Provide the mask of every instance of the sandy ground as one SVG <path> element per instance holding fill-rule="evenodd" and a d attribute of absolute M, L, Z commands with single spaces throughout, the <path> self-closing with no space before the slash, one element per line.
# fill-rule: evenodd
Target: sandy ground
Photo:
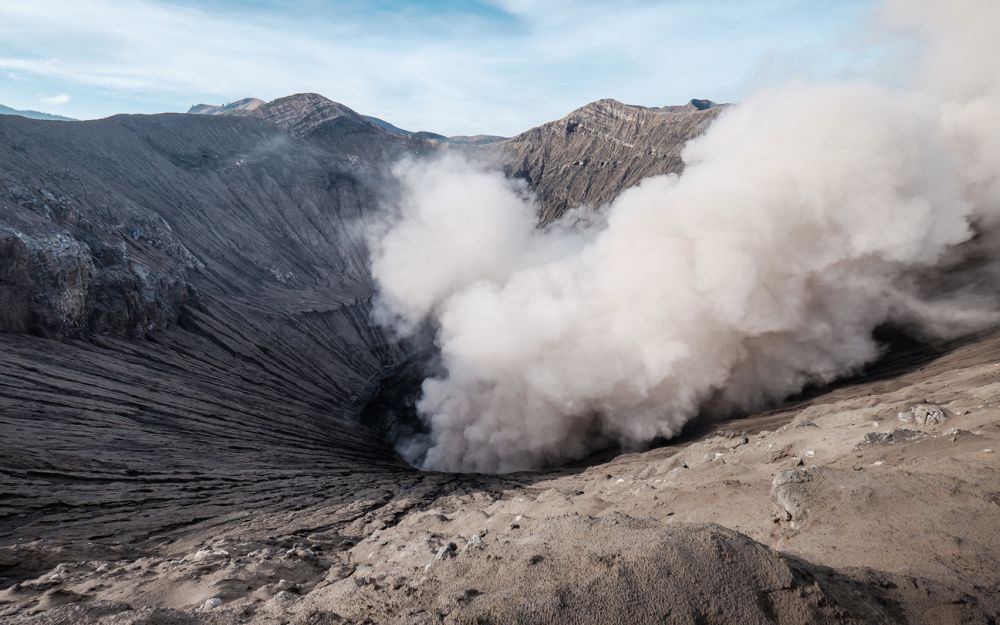
<path fill-rule="evenodd" d="M 503 478 L 455 477 L 447 488 L 355 497 L 348 504 L 314 505 L 286 512 L 231 516 L 142 549 L 106 542 L 20 541 L 0 549 L 0 567 L 15 584 L 0 592 L 0 623 L 633 623 L 994 623 L 1000 618 L 1000 339 L 994 336 L 961 346 L 934 360 L 892 371 L 878 379 L 844 386 L 782 409 L 714 425 L 693 439 L 583 467 Z"/>

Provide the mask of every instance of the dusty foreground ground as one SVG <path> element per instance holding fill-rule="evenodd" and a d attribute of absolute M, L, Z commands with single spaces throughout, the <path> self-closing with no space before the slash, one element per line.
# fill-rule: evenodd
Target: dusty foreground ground
<path fill-rule="evenodd" d="M 233 513 L 139 545 L 115 545 L 113 536 L 99 542 L 17 539 L 0 550 L 0 566 L 10 587 L 0 591 L 0 623 L 66 623 L 647 623 L 995 623 L 1000 615 L 1000 337 L 963 345 L 936 359 L 868 382 L 846 386 L 785 409 L 725 423 L 688 441 L 577 470 L 500 478 L 427 476 L 396 492 L 359 483 L 355 497 L 279 512 Z"/>

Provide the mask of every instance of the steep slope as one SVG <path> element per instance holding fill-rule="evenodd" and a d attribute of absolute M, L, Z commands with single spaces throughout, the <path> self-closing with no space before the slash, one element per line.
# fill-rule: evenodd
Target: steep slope
<path fill-rule="evenodd" d="M 0 197 L 3 219 L 0 235 L 0 371 L 0 466 L 5 494 L 0 533 L 27 536 L 80 535 L 144 536 L 228 509 L 274 504 L 285 497 L 276 479 L 297 483 L 320 466 L 358 470 L 357 457 L 368 466 L 398 464 L 380 438 L 358 424 L 358 414 L 402 356 L 368 319 L 370 290 L 366 253 L 357 233 L 385 185 L 379 163 L 357 153 L 329 151 L 255 117 L 121 116 L 99 121 L 57 125 L 12 117 L 0 119 Z M 373 138 L 370 153 L 390 153 L 394 146 Z M 267 482 L 267 496 L 250 496 L 240 485 L 257 491 Z M 319 124 L 313 130 L 335 140 L 336 132 Z"/>
<path fill-rule="evenodd" d="M 487 157 L 502 166 L 508 175 L 525 179 L 538 194 L 544 207 L 543 221 L 552 221 L 568 209 L 585 204 L 596 207 L 609 201 L 622 190 L 633 186 L 647 176 L 680 172 L 683 167 L 681 152 L 686 142 L 702 133 L 724 108 L 706 100 L 692 100 L 688 105 L 653 108 L 624 104 L 610 98 L 587 104 L 559 120 L 529 130 L 510 139 L 485 146 Z"/>

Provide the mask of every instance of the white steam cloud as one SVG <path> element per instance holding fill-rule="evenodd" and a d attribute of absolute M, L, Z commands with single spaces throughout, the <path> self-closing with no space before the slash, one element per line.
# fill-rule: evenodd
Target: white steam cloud
<path fill-rule="evenodd" d="M 753 408 L 779 400 L 813 382 L 827 382 L 858 369 L 880 354 L 871 332 L 886 320 L 922 324 L 928 331 L 966 329 L 988 317 L 951 302 L 921 296 L 914 283 L 995 218 L 1000 200 L 1000 45 L 1000 3 L 984 0 L 948 2 L 897 0 L 885 8 L 890 21 L 920 34 L 926 51 L 919 87 L 909 93 L 867 84 L 797 84 L 760 94 L 722 115 L 705 135 L 686 146 L 684 175 L 649 178 L 602 210 L 607 220 L 584 228 L 537 227 L 536 208 L 524 187 L 453 157 L 401 164 L 396 171 L 405 191 L 399 213 L 373 251 L 373 268 L 386 314 L 406 332 L 429 318 L 437 332 L 445 375 L 426 380 L 418 409 L 431 430 L 425 443 L 408 449 L 427 468 L 461 471 L 509 472 L 576 458 L 610 441 L 631 445 L 674 435 L 699 411 Z"/>

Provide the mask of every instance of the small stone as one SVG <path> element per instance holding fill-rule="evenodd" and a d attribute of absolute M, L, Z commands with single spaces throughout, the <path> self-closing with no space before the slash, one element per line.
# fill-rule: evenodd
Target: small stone
<path fill-rule="evenodd" d="M 456 601 L 460 604 L 465 605 L 477 597 L 483 594 L 482 592 L 476 589 L 466 589 L 465 591 L 456 596 Z"/>
<path fill-rule="evenodd" d="M 446 559 L 450 557 L 454 557 L 457 551 L 457 544 L 450 542 L 440 548 L 439 548 L 435 556 L 436 560 L 442 560 Z"/>
<path fill-rule="evenodd" d="M 808 484 L 813 481 L 816 474 L 816 468 L 804 469 L 785 469 L 776 474 L 772 481 L 771 496 L 778 508 L 782 517 L 785 521 L 802 520 L 808 516 L 807 500 L 809 493 Z"/>
<path fill-rule="evenodd" d="M 299 585 L 284 579 L 279 579 L 279 581 L 275 584 L 274 588 L 275 592 L 289 592 L 298 593 L 300 589 Z"/>
<path fill-rule="evenodd" d="M 207 561 L 227 559 L 229 555 L 228 551 L 222 550 L 203 549 L 198 551 L 192 556 L 195 561 Z"/>
<path fill-rule="evenodd" d="M 223 604 L 223 600 L 219 597 L 213 597 L 206 600 L 203 605 L 205 609 L 213 609 Z"/>

